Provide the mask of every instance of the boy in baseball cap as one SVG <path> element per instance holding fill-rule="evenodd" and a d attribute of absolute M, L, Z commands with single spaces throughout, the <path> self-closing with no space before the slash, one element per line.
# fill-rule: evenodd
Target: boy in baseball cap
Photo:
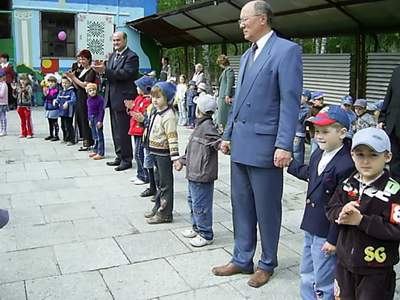
<path fill-rule="evenodd" d="M 300 271 L 301 277 L 300 293 L 302 299 L 333 299 L 335 274 L 334 269 L 336 262 L 335 255 L 337 235 L 336 225 L 328 221 L 325 212 L 326 204 L 341 181 L 348 177 L 354 169 L 348 145 L 343 142 L 350 124 L 347 114 L 340 106 L 327 106 L 315 116 L 306 120 L 311 123 L 315 130 L 315 138 L 319 148 L 315 150 L 311 156 L 309 165 L 302 164 L 294 159 L 291 163 L 287 171 L 298 178 L 308 182 L 308 186 L 305 209 L 301 225 L 301 229 L 305 231 L 304 242 L 304 247 Z"/>
<path fill-rule="evenodd" d="M 339 232 L 336 252 L 337 256 L 335 296 L 341 299 L 350 299 L 357 295 L 357 299 L 378 299 L 385 300 L 394 299 L 396 276 L 393 268 L 399 260 L 400 222 L 400 184 L 390 177 L 390 171 L 386 170 L 385 166 L 392 158 L 390 139 L 384 130 L 370 127 L 359 131 L 354 135 L 351 153 L 357 170 L 339 186 L 327 205 L 327 215 L 330 221 L 339 224 Z"/>
<path fill-rule="evenodd" d="M 350 122 L 350 126 L 347 135 L 347 137 L 351 139 L 353 135 L 353 125 L 355 122 L 357 118 L 357 116 L 352 109 L 353 104 L 353 100 L 351 96 L 350 95 L 346 95 L 342 97 L 341 102 L 341 108 L 343 108 L 346 112 L 348 116 Z"/>
<path fill-rule="evenodd" d="M 217 178 L 218 168 L 218 151 L 221 139 L 213 122 L 212 116 L 217 107 L 216 101 L 211 95 L 205 94 L 201 94 L 197 99 L 196 118 L 196 126 L 190 138 L 184 155 L 178 160 L 174 162 L 174 166 L 177 171 L 181 170 L 183 166 L 186 166 L 186 177 L 189 182 L 188 202 L 190 207 L 192 219 L 192 228 L 182 231 L 182 236 L 186 238 L 192 238 L 189 242 L 193 247 L 202 247 L 213 243 L 214 235 L 212 227 L 212 213 L 214 182 Z"/>
<path fill-rule="evenodd" d="M 357 116 L 354 127 L 354 132 L 356 132 L 362 129 L 370 127 L 375 127 L 377 123 L 375 119 L 372 115 L 368 113 L 367 108 L 368 103 L 367 100 L 363 99 L 357 99 L 354 104 L 354 109 Z"/>

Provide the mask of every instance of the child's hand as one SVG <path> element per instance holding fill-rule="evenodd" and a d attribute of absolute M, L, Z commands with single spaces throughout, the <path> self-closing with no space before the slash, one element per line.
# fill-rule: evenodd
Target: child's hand
<path fill-rule="evenodd" d="M 143 122 L 144 118 L 143 114 L 142 114 L 138 112 L 133 112 L 133 114 L 131 116 L 136 120 L 139 122 Z"/>
<path fill-rule="evenodd" d="M 183 165 L 179 160 L 175 160 L 173 163 L 173 165 L 176 171 L 181 171 L 183 167 Z"/>
<path fill-rule="evenodd" d="M 352 202 L 347 203 L 342 209 L 337 220 L 336 219 L 336 223 L 343 225 L 353 225 L 358 226 L 360 223 L 363 217 L 358 209 L 359 205 L 356 201 L 352 201 Z"/>
<path fill-rule="evenodd" d="M 66 101 L 63 105 L 63 109 L 68 109 L 68 104 Z"/>
<path fill-rule="evenodd" d="M 336 248 L 337 247 L 333 245 L 328 242 L 325 242 L 321 249 L 321 251 L 322 251 L 327 255 L 331 255 L 335 254 Z"/>
<path fill-rule="evenodd" d="M 133 107 L 134 101 L 132 100 L 124 100 L 124 104 L 126 108 L 131 109 Z"/>
<path fill-rule="evenodd" d="M 226 155 L 230 154 L 230 142 L 226 141 L 222 141 L 220 145 L 220 149 L 222 153 Z"/>
<path fill-rule="evenodd" d="M 103 123 L 102 122 L 98 122 L 97 124 L 97 128 L 102 128 L 103 127 Z"/>

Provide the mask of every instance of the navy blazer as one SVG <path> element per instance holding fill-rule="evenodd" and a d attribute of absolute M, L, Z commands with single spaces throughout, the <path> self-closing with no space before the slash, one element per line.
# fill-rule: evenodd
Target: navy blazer
<path fill-rule="evenodd" d="M 292 151 L 301 98 L 302 86 L 302 67 L 301 48 L 295 43 L 278 37 L 273 33 L 251 66 L 246 67 L 251 56 L 251 49 L 247 50 L 241 58 L 237 85 L 232 108 L 222 139 L 231 141 L 231 161 L 257 167 L 274 168 L 273 157 L 276 148 Z"/>
<path fill-rule="evenodd" d="M 105 94 L 105 103 L 116 111 L 125 111 L 126 109 L 123 101 L 126 99 L 135 99 L 137 95 L 136 86 L 134 82 L 138 76 L 139 62 L 137 54 L 128 48 L 127 48 L 116 61 L 116 53 L 114 50 L 107 63 L 105 71 L 105 76 L 107 79 Z"/>
<path fill-rule="evenodd" d="M 300 228 L 312 234 L 324 238 L 332 245 L 336 245 L 338 233 L 337 225 L 329 222 L 326 216 L 326 205 L 333 194 L 337 186 L 344 180 L 349 177 L 351 173 L 355 170 L 354 164 L 350 154 L 350 147 L 345 143 L 341 150 L 337 153 L 328 164 L 322 173 L 318 176 L 318 165 L 324 152 L 320 149 L 315 150 L 311 156 L 309 165 L 299 163 L 295 160 L 292 161 L 287 172 L 302 180 L 308 181 L 308 186 L 306 200 L 306 204 L 302 222 Z"/>

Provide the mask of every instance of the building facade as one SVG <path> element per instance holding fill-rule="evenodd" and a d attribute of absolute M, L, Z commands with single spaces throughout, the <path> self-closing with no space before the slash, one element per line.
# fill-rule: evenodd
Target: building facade
<path fill-rule="evenodd" d="M 7 41 L 8 45 L 0 45 L 0 50 L 10 51 L 10 43 L 13 47 L 11 55 L 16 65 L 23 65 L 38 70 L 64 71 L 70 68 L 75 59 L 76 54 L 81 50 L 87 48 L 91 51 L 95 59 L 106 60 L 112 51 L 112 44 L 111 35 L 115 30 L 127 32 L 128 36 L 128 46 L 139 55 L 141 72 L 151 70 L 151 61 L 155 62 L 158 58 L 152 58 L 152 54 L 157 53 L 155 45 L 148 42 L 142 42 L 146 40 L 137 32 L 127 26 L 125 22 L 156 13 L 157 0 L 5 0 L 9 2 L 12 36 Z M 2 15 L 7 15 L 7 11 L 3 10 Z"/>

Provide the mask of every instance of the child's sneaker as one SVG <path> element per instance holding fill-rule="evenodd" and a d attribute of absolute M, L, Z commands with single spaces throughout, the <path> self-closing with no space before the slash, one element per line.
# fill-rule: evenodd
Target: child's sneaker
<path fill-rule="evenodd" d="M 197 236 L 199 234 L 191 228 L 192 229 L 187 229 L 182 231 L 181 234 L 183 237 L 188 238 L 193 238 Z"/>
<path fill-rule="evenodd" d="M 89 157 L 92 158 L 96 156 L 98 154 L 95 152 L 93 152 L 89 154 Z"/>
<path fill-rule="evenodd" d="M 55 136 L 57 137 L 53 137 L 52 139 L 49 140 L 52 141 L 59 141 L 59 137 Z"/>
<path fill-rule="evenodd" d="M 26 136 L 21 134 L 20 136 L 19 134 L 19 138 L 25 138 Z"/>
<path fill-rule="evenodd" d="M 199 235 L 198 235 L 190 240 L 190 244 L 194 247 L 201 247 L 212 244 L 213 242 L 213 240 L 208 240 Z"/>
<path fill-rule="evenodd" d="M 96 160 L 100 160 L 104 158 L 105 157 L 98 154 L 97 153 L 94 157 L 93 155 L 93 159 Z"/>
<path fill-rule="evenodd" d="M 27 139 L 31 139 L 32 137 L 32 135 L 27 135 L 26 137 Z"/>
<path fill-rule="evenodd" d="M 146 182 L 138 178 L 132 182 L 136 185 L 141 185 L 148 184 Z"/>
<path fill-rule="evenodd" d="M 53 136 L 47 136 L 47 137 L 43 139 L 45 140 L 49 140 L 53 139 Z"/>
<path fill-rule="evenodd" d="M 1 132 L 0 135 L 0 137 L 6 136 L 8 134 L 4 132 Z"/>

